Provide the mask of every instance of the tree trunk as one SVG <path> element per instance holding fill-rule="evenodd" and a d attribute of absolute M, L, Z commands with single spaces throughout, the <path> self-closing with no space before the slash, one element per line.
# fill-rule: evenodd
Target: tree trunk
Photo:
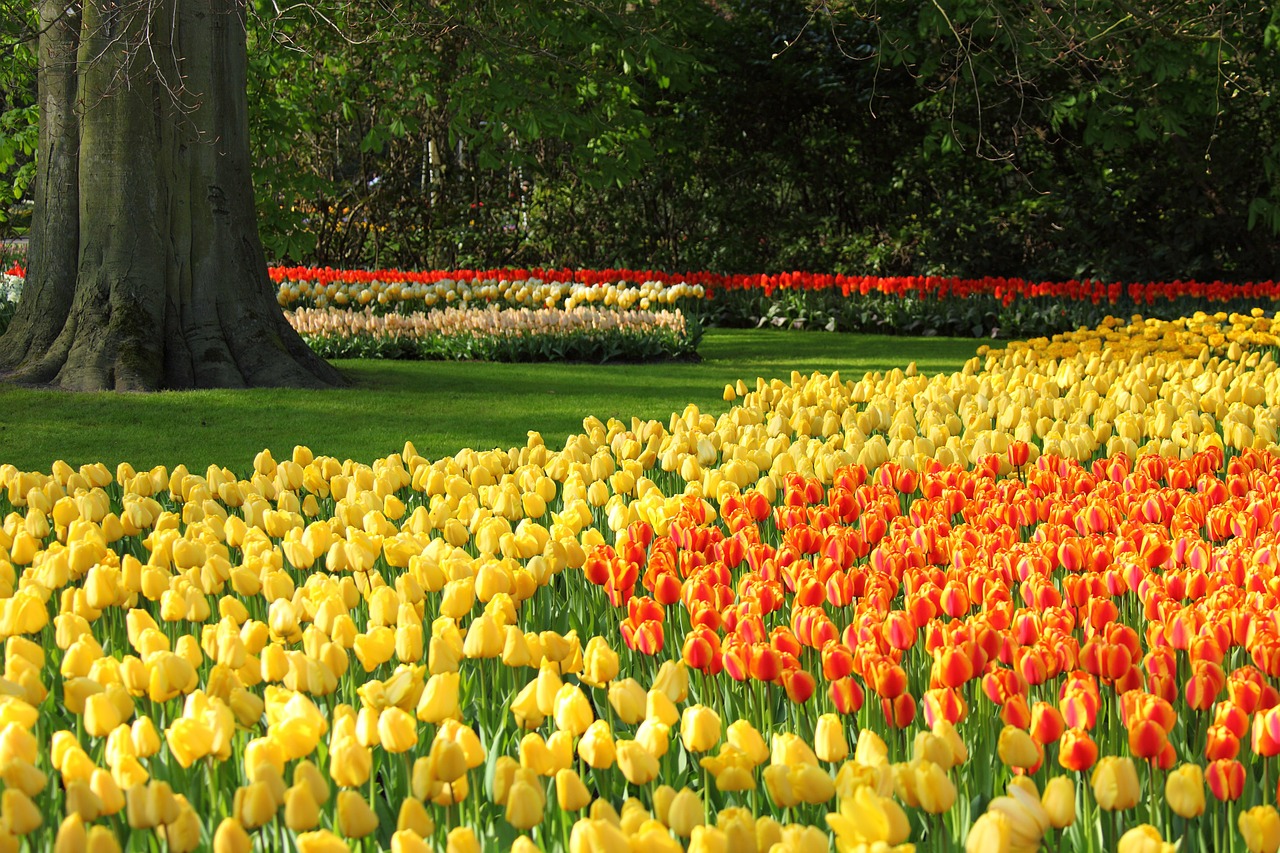
<path fill-rule="evenodd" d="M 313 353 L 287 323 L 277 303 L 257 230 L 249 165 L 244 7 L 242 0 L 86 0 L 77 17 L 64 0 L 41 0 L 39 154 L 27 281 L 16 316 L 0 342 L 0 368 L 11 380 L 50 384 L 76 390 L 268 386 L 322 386 L 342 382 L 336 370 Z"/>

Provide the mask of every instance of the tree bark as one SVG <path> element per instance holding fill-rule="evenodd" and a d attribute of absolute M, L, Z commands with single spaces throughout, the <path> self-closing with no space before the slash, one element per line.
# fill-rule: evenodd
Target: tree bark
<path fill-rule="evenodd" d="M 335 369 L 312 352 L 289 325 L 277 303 L 257 230 L 249 162 L 246 84 L 247 62 L 243 0 L 86 0 L 77 18 L 64 1 L 41 0 L 42 31 L 38 82 L 41 113 L 37 179 L 28 276 L 17 314 L 0 342 L 0 370 L 14 381 L 46 383 L 73 390 L 153 390 L 162 388 L 331 385 L 343 381 Z"/>

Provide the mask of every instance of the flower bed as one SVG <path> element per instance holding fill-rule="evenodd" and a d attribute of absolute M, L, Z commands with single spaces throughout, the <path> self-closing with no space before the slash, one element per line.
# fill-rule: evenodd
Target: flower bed
<path fill-rule="evenodd" d="M 777 327 L 963 337 L 1025 338 L 1098 325 L 1108 315 L 1138 314 L 1171 321 L 1208 306 L 1228 312 L 1243 312 L 1258 307 L 1274 311 L 1280 298 L 1280 285 L 1273 281 L 1241 283 L 1183 281 L 1128 283 L 1072 280 L 1045 283 L 1002 277 L 971 279 L 935 276 L 885 277 L 800 273 L 725 275 L 703 272 L 677 274 L 657 271 L 524 269 L 420 271 L 274 267 L 270 271 L 280 304 L 287 308 L 367 308 L 378 314 L 478 307 L 541 308 L 678 309 L 703 325 Z"/>
<path fill-rule="evenodd" d="M 511 362 L 532 361 L 651 361 L 695 357 L 700 331 L 690 328 L 680 311 L 599 310 L 579 307 L 574 309 L 449 309 L 431 312 L 376 314 L 368 307 L 362 311 L 302 308 L 285 312 L 288 320 L 313 350 L 325 358 L 465 359 Z"/>
<path fill-rule="evenodd" d="M 1181 851 L 1274 850 L 1280 842 L 1274 763 L 1280 751 L 1280 634 L 1276 626 L 1280 390 L 1265 317 L 1198 315 L 1181 324 L 1112 321 L 1089 333 L 987 353 L 953 375 L 922 376 L 912 367 L 854 378 L 818 374 L 727 386 L 728 411 L 716 418 L 692 406 L 664 421 L 588 419 L 558 450 L 532 432 L 526 446 L 426 460 L 412 447 L 369 464 L 317 456 L 303 446 L 281 461 L 263 451 L 250 472 L 55 464 L 49 473 L 0 468 L 0 636 L 6 637 L 0 695 L 0 844 L 63 849 L 163 846 L 178 853 L 209 843 L 214 850 L 773 850 L 947 850 L 1138 850 L 1179 838 Z"/>
<path fill-rule="evenodd" d="M 709 324 L 731 326 L 774 326 L 842 331 L 894 331 L 900 334 L 1011 337 L 1041 335 L 1097 324 L 1108 314 L 1140 313 L 1172 320 L 1210 303 L 1230 312 L 1264 305 L 1272 308 L 1280 297 L 1280 286 L 1273 281 L 1238 284 L 1187 281 L 1134 283 L 1090 281 L 1034 282 L 1015 278 L 881 277 L 799 273 L 724 276 L 705 272 L 680 274 L 624 270 L 569 270 L 345 271 L 311 268 L 277 268 L 272 271 L 282 305 L 373 307 L 381 311 L 492 303 L 519 306 L 575 307 L 584 304 L 620 308 L 678 306 Z"/>

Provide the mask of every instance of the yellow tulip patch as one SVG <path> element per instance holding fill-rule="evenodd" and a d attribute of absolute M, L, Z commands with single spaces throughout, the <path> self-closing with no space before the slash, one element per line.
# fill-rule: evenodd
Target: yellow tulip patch
<path fill-rule="evenodd" d="M 1280 456 L 1276 453 L 1280 392 L 1271 320 L 1260 315 L 1197 314 L 1169 324 L 1139 318 L 979 353 L 956 374 L 925 376 L 913 367 L 855 377 L 820 374 L 739 381 L 723 389 L 729 410 L 716 417 L 691 406 L 664 421 L 585 418 L 581 432 L 551 444 L 534 432 L 523 446 L 426 459 L 412 445 L 377 461 L 338 460 L 299 446 L 284 460 L 262 451 L 249 472 L 56 463 L 46 472 L 0 465 L 0 850 L 427 851 L 929 851 L 1280 850 L 1274 759 L 1280 754 Z"/>

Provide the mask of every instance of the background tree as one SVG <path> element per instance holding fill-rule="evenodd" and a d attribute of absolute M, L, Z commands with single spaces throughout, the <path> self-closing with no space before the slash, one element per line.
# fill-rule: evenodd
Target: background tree
<path fill-rule="evenodd" d="M 227 0 L 141 0 L 74 3 L 40 1 L 38 87 L 40 123 L 27 281 L 18 312 L 0 342 L 0 368 L 19 381 L 48 382 L 73 390 L 147 390 L 163 387 L 322 384 L 338 381 L 338 373 L 305 346 L 276 306 L 257 230 L 249 165 L 244 6 Z"/>
<path fill-rule="evenodd" d="M 275 300 L 259 235 L 250 169 L 246 4 L 235 0 L 100 0 L 71 5 L 46 0 L 38 5 L 37 93 L 40 123 L 27 281 L 18 312 L 0 342 L 0 369 L 14 379 L 85 390 L 328 384 L 340 377 L 291 330 Z M 505 169 L 513 170 L 546 130 L 579 146 L 600 173 L 610 162 L 627 163 L 618 147 L 643 141 L 642 115 L 627 118 L 627 78 L 637 73 L 662 77 L 661 48 L 645 17 L 625 3 L 381 4 L 299 4 L 287 15 L 261 2 L 254 48 L 257 92 L 275 92 L 276 113 L 267 112 L 259 176 L 271 221 L 321 220 L 334 232 L 383 234 L 387 226 L 370 217 L 403 208 L 421 213 L 427 205 L 406 206 L 409 186 L 431 184 L 425 198 L 447 198 L 437 177 L 463 134 L 505 142 Z M 342 206 L 290 190 L 299 184 L 271 180 L 285 171 L 284 160 L 311 180 L 360 182 L 337 197 Z M 422 82 L 443 68 L 467 84 L 436 103 Z M 273 144 L 270 118 L 296 120 L 288 148 Z M 345 123 L 323 126 L 305 119 L 336 106 Z M 408 158 L 390 144 L 401 139 L 409 143 Z M 301 249 L 315 254 L 325 246 L 319 240 Z M 374 211 L 370 197 L 393 201 Z M 425 217 L 417 223 L 435 233 L 436 223 Z M 491 172 L 499 163 L 492 156 L 480 164 Z M 294 251 L 286 232 L 280 255 Z"/>

